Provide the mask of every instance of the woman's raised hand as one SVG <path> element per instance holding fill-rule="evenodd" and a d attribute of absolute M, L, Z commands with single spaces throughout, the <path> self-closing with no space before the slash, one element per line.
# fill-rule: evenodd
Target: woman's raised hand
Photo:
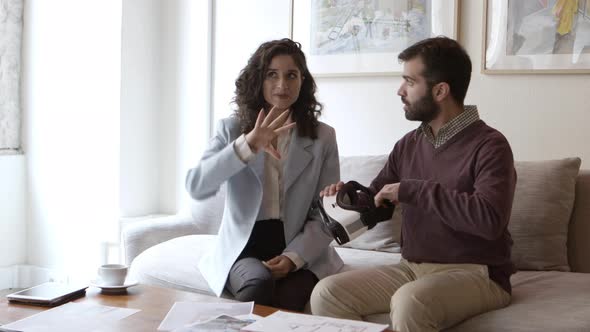
<path fill-rule="evenodd" d="M 276 147 L 272 145 L 273 140 L 277 137 L 280 132 L 287 130 L 295 126 L 296 122 L 288 122 L 290 111 L 285 109 L 278 117 L 274 118 L 275 113 L 279 111 L 276 107 L 273 107 L 266 117 L 262 108 L 259 113 L 254 128 L 245 137 L 247 142 L 252 150 L 256 153 L 263 150 L 272 156 L 277 159 L 281 159 L 280 154 Z"/>

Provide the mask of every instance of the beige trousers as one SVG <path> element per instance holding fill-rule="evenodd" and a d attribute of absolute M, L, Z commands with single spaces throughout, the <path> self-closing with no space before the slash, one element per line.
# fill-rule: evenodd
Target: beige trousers
<path fill-rule="evenodd" d="M 403 260 L 399 264 L 376 267 L 371 269 L 350 271 L 334 275 L 321 280 L 314 289 L 310 301 L 312 313 L 318 315 L 357 320 L 369 315 L 389 312 L 393 329 L 397 331 L 438 331 L 452 326 L 475 315 L 507 306 L 510 302 L 510 295 L 502 288 L 488 277 L 488 266 L 472 264 L 448 264 L 414 263 Z"/>

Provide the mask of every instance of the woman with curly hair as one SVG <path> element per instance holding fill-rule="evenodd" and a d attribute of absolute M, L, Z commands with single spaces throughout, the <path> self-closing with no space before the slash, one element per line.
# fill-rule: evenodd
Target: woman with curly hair
<path fill-rule="evenodd" d="M 312 202 L 322 188 L 339 180 L 339 159 L 334 129 L 317 120 L 323 106 L 315 98 L 316 86 L 299 44 L 289 39 L 264 42 L 251 57 L 236 81 L 236 93 L 234 101 L 237 106 L 234 116 L 221 120 L 198 166 L 189 171 L 185 186 L 194 199 L 204 199 L 216 194 L 222 184 L 227 186 L 227 194 L 222 222 L 215 245 L 199 263 L 200 270 L 212 290 L 219 296 L 226 290 L 237 299 L 299 311 L 303 310 L 318 279 L 336 272 L 344 264 L 330 244 L 332 237 L 324 230 L 318 215 L 309 212 Z"/>

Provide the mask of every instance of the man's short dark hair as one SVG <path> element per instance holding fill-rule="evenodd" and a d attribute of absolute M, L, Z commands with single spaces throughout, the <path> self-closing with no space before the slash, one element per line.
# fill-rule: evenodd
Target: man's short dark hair
<path fill-rule="evenodd" d="M 464 101 L 470 81 L 472 68 L 472 64 L 469 56 L 462 46 L 456 41 L 446 37 L 443 36 L 426 39 L 418 42 L 404 50 L 399 54 L 398 59 L 403 62 L 411 60 L 419 56 L 425 65 L 423 74 L 430 87 L 441 82 L 446 82 L 450 87 L 450 92 L 456 102 L 462 105 Z"/>

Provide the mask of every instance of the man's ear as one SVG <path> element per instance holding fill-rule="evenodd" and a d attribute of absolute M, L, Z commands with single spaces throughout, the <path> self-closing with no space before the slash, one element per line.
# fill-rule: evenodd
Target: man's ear
<path fill-rule="evenodd" d="M 432 93 L 433 93 L 433 98 L 437 101 L 443 101 L 446 97 L 450 95 L 450 86 L 445 82 L 441 82 L 434 85 Z"/>

